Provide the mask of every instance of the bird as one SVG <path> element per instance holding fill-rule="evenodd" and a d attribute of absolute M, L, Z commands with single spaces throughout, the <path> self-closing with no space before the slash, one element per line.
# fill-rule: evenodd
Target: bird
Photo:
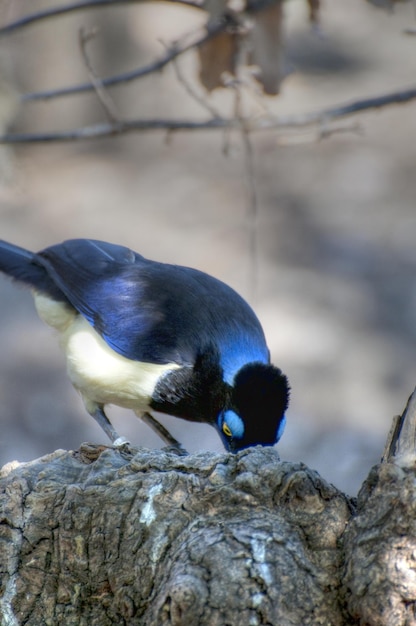
<path fill-rule="evenodd" d="M 197 269 L 150 260 L 124 246 L 92 239 L 70 239 L 35 253 L 0 239 L 0 272 L 31 289 L 38 316 L 56 331 L 66 359 L 67 371 L 72 384 L 82 397 L 86 410 L 97 421 L 115 447 L 130 443 L 115 430 L 105 411 L 106 405 L 114 405 L 132 410 L 159 434 L 171 446 L 180 445 L 152 414 L 156 411 L 192 422 L 208 423 L 215 428 L 226 450 L 233 453 L 255 445 L 274 446 L 284 431 L 290 391 L 288 379 L 281 370 L 270 363 L 270 354 L 261 324 L 251 307 L 237 292 L 223 282 Z"/>

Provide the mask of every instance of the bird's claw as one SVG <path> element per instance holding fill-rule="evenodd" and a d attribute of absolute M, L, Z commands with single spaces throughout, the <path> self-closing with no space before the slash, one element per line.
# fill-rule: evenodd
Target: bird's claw
<path fill-rule="evenodd" d="M 131 445 L 129 441 L 123 436 L 119 436 L 111 443 L 113 443 L 113 447 L 120 449 L 121 448 L 126 447 L 126 448 Z"/>
<path fill-rule="evenodd" d="M 187 450 L 178 442 L 177 443 L 166 446 L 162 448 L 162 451 L 180 456 L 188 456 L 189 454 Z"/>

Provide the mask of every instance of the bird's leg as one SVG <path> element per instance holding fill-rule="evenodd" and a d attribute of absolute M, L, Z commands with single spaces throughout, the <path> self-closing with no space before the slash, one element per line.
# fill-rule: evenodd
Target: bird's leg
<path fill-rule="evenodd" d="M 167 445 L 169 450 L 177 453 L 181 455 L 187 454 L 186 450 L 183 447 L 180 442 L 175 439 L 165 427 L 161 424 L 149 413 L 145 412 L 146 413 L 138 414 L 138 415 L 142 421 L 148 425 Z"/>
<path fill-rule="evenodd" d="M 115 447 L 120 447 L 124 445 L 129 443 L 125 437 L 119 435 L 113 426 L 105 413 L 102 405 L 96 405 L 93 409 L 89 411 L 90 415 L 92 416 L 109 438 Z"/>

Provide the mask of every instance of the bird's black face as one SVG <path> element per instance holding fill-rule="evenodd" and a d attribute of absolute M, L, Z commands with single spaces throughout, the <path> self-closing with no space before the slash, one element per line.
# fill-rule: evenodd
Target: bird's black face
<path fill-rule="evenodd" d="M 217 428 L 226 449 L 232 452 L 236 452 L 247 447 L 256 445 L 271 446 L 278 442 L 283 433 L 285 422 L 285 412 L 288 406 L 289 394 L 289 387 L 287 379 L 277 367 L 260 363 L 252 363 L 243 367 L 236 375 L 231 392 L 231 405 L 218 415 Z"/>

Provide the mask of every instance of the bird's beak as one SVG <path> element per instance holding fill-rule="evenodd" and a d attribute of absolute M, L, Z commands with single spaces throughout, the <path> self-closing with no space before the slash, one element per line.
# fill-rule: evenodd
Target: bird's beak
<path fill-rule="evenodd" d="M 235 442 L 234 441 L 230 441 L 228 444 L 228 449 L 230 453 L 236 454 L 238 451 L 238 449 Z"/>

